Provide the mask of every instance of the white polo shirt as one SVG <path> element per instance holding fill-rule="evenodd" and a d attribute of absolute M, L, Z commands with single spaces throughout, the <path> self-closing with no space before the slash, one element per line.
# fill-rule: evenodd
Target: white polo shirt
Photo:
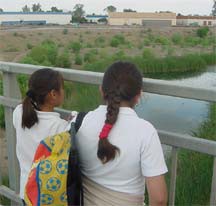
<path fill-rule="evenodd" d="M 35 152 L 40 142 L 40 141 L 49 136 L 57 134 L 61 132 L 65 131 L 68 126 L 68 122 L 62 119 L 61 119 L 59 114 L 55 112 L 45 112 L 37 111 L 39 122 L 29 129 L 27 128 L 23 129 L 21 125 L 22 119 L 22 105 L 18 105 L 15 109 L 13 113 L 13 124 L 16 130 L 16 152 L 17 156 L 20 166 L 21 171 L 20 178 L 20 196 L 23 200 L 24 198 L 24 191 L 27 180 L 31 167 Z"/>
<path fill-rule="evenodd" d="M 144 177 L 158 176 L 167 172 L 167 168 L 165 163 L 161 144 L 156 129 L 148 122 L 138 117 L 133 109 L 126 107 L 121 107 L 120 110 L 117 121 L 109 134 L 109 141 L 120 149 L 120 155 L 113 160 L 103 165 L 99 159 L 98 160 L 97 154 L 99 135 L 104 124 L 106 113 L 106 106 L 102 105 L 95 110 L 90 112 L 86 115 L 80 128 L 77 134 L 77 146 L 80 154 L 81 168 L 83 174 L 93 181 L 103 186 L 112 190 L 132 194 L 144 194 L 145 182 Z"/>

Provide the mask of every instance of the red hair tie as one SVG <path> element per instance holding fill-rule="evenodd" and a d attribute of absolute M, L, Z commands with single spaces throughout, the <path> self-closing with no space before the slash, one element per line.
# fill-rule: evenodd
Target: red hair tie
<path fill-rule="evenodd" d="M 100 139 L 104 139 L 107 138 L 109 133 L 113 126 L 114 125 L 108 124 L 106 123 L 103 127 L 103 128 L 99 136 Z"/>

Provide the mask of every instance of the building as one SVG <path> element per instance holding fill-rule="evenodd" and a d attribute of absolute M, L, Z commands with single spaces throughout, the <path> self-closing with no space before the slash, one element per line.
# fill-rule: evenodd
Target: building
<path fill-rule="evenodd" d="M 61 24 L 59 25 L 69 24 L 71 20 L 71 13 L 61 12 L 0 12 L 0 24 L 3 25 L 28 25 L 26 24 L 34 25 L 53 24 Z"/>
<path fill-rule="evenodd" d="M 181 16 L 177 16 L 177 25 L 180 26 L 216 26 L 216 16 L 187 16 L 179 15 Z"/>
<path fill-rule="evenodd" d="M 106 19 L 109 17 L 106 15 L 96 15 L 92 14 L 94 15 L 86 15 L 85 18 L 86 19 L 88 23 L 100 23 L 99 19 L 100 21 L 101 19 L 103 23 L 105 21 L 106 23 Z"/>
<path fill-rule="evenodd" d="M 176 24 L 176 14 L 171 12 L 150 13 L 143 12 L 110 12 L 109 15 L 108 20 L 108 24 L 111 25 L 134 25 L 153 26 L 175 26 Z"/>

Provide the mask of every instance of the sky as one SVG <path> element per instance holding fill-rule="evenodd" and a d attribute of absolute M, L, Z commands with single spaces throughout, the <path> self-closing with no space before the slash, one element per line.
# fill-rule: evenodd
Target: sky
<path fill-rule="evenodd" d="M 87 14 L 97 13 L 95 14 L 103 14 L 104 10 L 107 6 L 112 5 L 116 7 L 117 11 L 121 11 L 125 8 L 129 8 L 135 10 L 139 12 L 144 12 L 167 11 L 171 11 L 176 13 L 180 13 L 184 15 L 193 14 L 206 15 L 210 15 L 213 4 L 213 0 L 0 0 L 0 7 L 5 11 L 21 11 L 23 6 L 27 4 L 30 8 L 32 4 L 37 3 L 41 4 L 43 10 L 50 10 L 51 6 L 55 6 L 59 9 L 63 9 L 65 11 L 73 10 L 74 6 L 77 4 L 83 4 Z"/>

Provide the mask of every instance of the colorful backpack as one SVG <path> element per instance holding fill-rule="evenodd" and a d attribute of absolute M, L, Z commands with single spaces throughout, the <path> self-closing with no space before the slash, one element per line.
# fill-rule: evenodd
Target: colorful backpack
<path fill-rule="evenodd" d="M 77 151 L 75 145 L 75 134 L 78 130 L 81 125 L 83 119 L 86 113 L 79 113 L 76 119 L 76 122 L 71 124 L 71 130 L 67 132 L 63 132 L 59 134 L 52 136 L 48 137 L 41 141 L 36 151 L 33 162 L 25 189 L 25 203 L 29 206 L 35 206 L 56 205 L 60 206 L 73 205 L 83 205 L 83 197 L 81 175 L 79 164 Z"/>

